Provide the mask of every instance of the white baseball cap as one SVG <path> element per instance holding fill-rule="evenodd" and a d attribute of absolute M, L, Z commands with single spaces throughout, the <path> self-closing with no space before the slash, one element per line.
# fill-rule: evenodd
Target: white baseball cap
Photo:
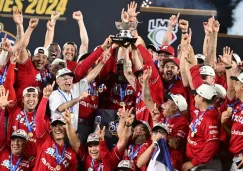
<path fill-rule="evenodd" d="M 198 59 L 201 59 L 204 63 L 205 59 L 205 56 L 201 54 L 196 54 L 195 56 L 198 62 Z"/>
<path fill-rule="evenodd" d="M 152 130 L 152 132 L 157 128 L 161 128 L 165 130 L 167 133 L 168 134 L 169 134 L 169 130 L 167 125 L 164 123 L 158 123 L 156 124 L 155 124 Z"/>
<path fill-rule="evenodd" d="M 24 130 L 20 129 L 15 130 L 12 134 L 11 137 L 12 138 L 13 138 L 17 137 L 22 138 L 26 140 L 28 140 L 28 138 L 27 134 Z"/>
<path fill-rule="evenodd" d="M 187 110 L 188 105 L 186 100 L 183 96 L 179 94 L 175 95 L 173 94 L 169 94 L 169 95 L 178 108 L 181 112 L 185 110 Z"/>
<path fill-rule="evenodd" d="M 151 129 L 149 125 L 146 121 L 140 120 L 138 120 L 134 123 L 136 124 L 133 124 L 134 129 L 137 125 L 142 124 L 146 126 L 150 133 Z"/>
<path fill-rule="evenodd" d="M 30 87 L 25 88 L 23 91 L 22 95 L 24 96 L 29 92 L 33 92 L 37 94 L 38 96 L 38 89 L 34 87 L 30 86 Z"/>
<path fill-rule="evenodd" d="M 200 75 L 206 75 L 211 76 L 215 76 L 215 72 L 213 68 L 209 66 L 202 66 L 200 69 Z"/>
<path fill-rule="evenodd" d="M 135 165 L 133 161 L 127 160 L 124 160 L 120 161 L 120 162 L 115 170 L 115 171 L 119 169 L 132 169 L 130 170 L 135 171 Z"/>
<path fill-rule="evenodd" d="M 214 87 L 217 93 L 217 94 L 219 97 L 224 99 L 226 96 L 226 90 L 222 85 L 218 84 L 214 84 Z"/>
<path fill-rule="evenodd" d="M 62 76 L 66 75 L 70 75 L 70 76 L 74 77 L 74 75 L 70 70 L 66 68 L 61 68 L 63 69 L 58 70 L 56 74 L 56 79 L 57 79 Z"/>
<path fill-rule="evenodd" d="M 56 122 L 59 121 L 57 122 L 61 122 L 65 125 L 66 124 L 64 119 L 61 115 L 59 116 L 54 117 L 51 121 L 51 125 L 52 125 Z"/>
<path fill-rule="evenodd" d="M 34 52 L 34 56 L 36 56 L 38 54 L 44 54 L 47 58 L 49 55 L 49 53 L 47 49 L 43 47 L 40 47 L 36 48 Z"/>
<path fill-rule="evenodd" d="M 243 82 L 243 73 L 241 73 L 238 77 L 234 76 L 229 77 L 233 80 L 238 81 L 240 81 L 242 84 Z"/>
<path fill-rule="evenodd" d="M 206 99 L 211 100 L 213 96 L 217 95 L 216 88 L 215 90 L 214 86 L 211 86 L 207 84 L 203 84 L 200 86 L 195 90 L 190 90 L 190 93 L 193 94 L 197 94 L 205 98 Z"/>
<path fill-rule="evenodd" d="M 74 46 L 77 51 L 77 45 L 73 42 L 70 41 L 66 42 L 63 46 L 64 49 L 66 45 L 70 44 Z"/>
<path fill-rule="evenodd" d="M 241 59 L 238 54 L 234 53 L 233 52 L 233 56 L 232 54 L 234 60 L 235 60 L 238 65 L 241 61 Z"/>
<path fill-rule="evenodd" d="M 99 137 L 97 133 L 93 133 L 89 134 L 89 135 L 87 139 L 87 143 L 92 142 L 99 142 Z"/>
<path fill-rule="evenodd" d="M 67 66 L 67 65 L 66 61 L 59 58 L 57 58 L 50 64 L 53 65 L 58 65 L 60 63 L 65 63 L 65 66 Z"/>

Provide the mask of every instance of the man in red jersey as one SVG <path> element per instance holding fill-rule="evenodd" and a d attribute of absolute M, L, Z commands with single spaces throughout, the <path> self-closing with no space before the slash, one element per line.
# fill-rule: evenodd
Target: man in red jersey
<path fill-rule="evenodd" d="M 137 162 L 139 158 L 151 144 L 150 135 L 150 127 L 148 123 L 144 121 L 140 120 L 141 121 L 136 121 L 134 125 L 133 123 L 134 130 L 132 135 L 132 139 L 131 143 L 124 154 L 124 159 L 133 161 L 136 167 L 136 171 L 146 171 L 148 165 L 142 166 L 137 165 Z"/>
<path fill-rule="evenodd" d="M 58 116 L 52 119 L 51 124 L 51 130 L 49 133 L 49 127 L 46 126 L 49 120 L 45 119 L 45 112 L 48 99 L 53 90 L 54 84 L 48 85 L 43 91 L 43 97 L 41 101 L 37 110 L 36 117 L 36 135 L 37 139 L 36 143 L 37 147 L 37 151 L 36 162 L 33 171 L 37 171 L 40 170 L 44 171 L 51 170 L 63 171 L 68 170 L 76 170 L 77 166 L 77 162 L 76 155 L 75 151 L 69 146 L 64 141 L 67 135 L 70 142 L 69 134 L 70 136 L 69 129 L 73 130 L 71 122 L 71 117 L 70 112 L 66 110 L 64 116 Z M 66 119 L 64 121 L 63 117 Z"/>
<path fill-rule="evenodd" d="M 190 124 L 189 134 L 188 135 L 187 142 L 186 155 L 190 161 L 183 163 L 182 170 L 185 171 L 192 169 L 198 170 L 202 169 L 206 169 L 221 170 L 221 162 L 217 159 L 213 159 L 214 155 L 217 153 L 219 145 L 219 132 L 220 132 L 218 120 L 219 115 L 217 109 L 215 109 L 213 105 L 216 97 L 217 93 L 214 87 L 206 84 L 203 84 L 197 88 L 193 93 L 195 94 L 195 107 L 200 111 L 198 111 Z"/>
<path fill-rule="evenodd" d="M 167 58 L 174 57 L 175 55 L 175 51 L 173 47 L 169 45 L 163 45 L 157 52 L 158 54 L 158 58 L 157 56 L 158 60 L 158 67 L 160 68 L 160 72 L 163 68 L 164 64 L 163 60 Z"/>
<path fill-rule="evenodd" d="M 3 125 L 4 120 L 1 120 L 1 129 L 0 129 L 2 137 L 0 139 L 0 154 L 1 152 L 0 159 L 0 171 L 17 170 L 30 171 L 32 168 L 34 163 L 33 158 L 29 158 L 23 155 L 27 144 L 27 140 L 28 138 L 26 133 L 24 130 L 20 129 L 15 130 L 11 135 L 10 142 L 9 142 L 5 136 L 5 131 L 3 128 L 4 123 Z M 0 87 L 0 115 L 4 117 L 4 109 L 9 105 L 11 101 L 8 101 L 8 92 L 6 93 L 4 87 Z"/>
<path fill-rule="evenodd" d="M 242 95 L 243 89 L 243 73 L 241 73 L 238 77 L 234 76 L 231 76 L 231 79 L 235 81 L 234 87 L 235 89 L 235 99 L 237 99 L 238 100 L 233 100 L 233 105 L 231 109 L 224 112 L 222 114 L 221 122 L 227 132 L 231 135 L 230 142 L 230 149 L 229 147 L 230 152 L 234 155 L 233 162 L 231 167 L 231 171 L 242 171 L 243 169 L 243 161 L 242 148 L 243 150 L 242 144 L 243 140 L 242 135 L 243 126 L 242 125 L 242 113 L 243 99 Z M 231 121 L 231 129 L 228 125 L 230 124 L 226 121 L 230 119 Z"/>

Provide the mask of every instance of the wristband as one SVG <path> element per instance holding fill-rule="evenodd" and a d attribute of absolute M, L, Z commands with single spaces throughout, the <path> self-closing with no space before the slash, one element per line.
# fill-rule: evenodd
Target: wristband
<path fill-rule="evenodd" d="M 131 127 L 132 125 L 133 124 L 129 125 L 125 124 L 126 127 Z"/>
<path fill-rule="evenodd" d="M 231 67 L 233 66 L 228 66 L 224 68 L 227 70 L 233 68 Z"/>
<path fill-rule="evenodd" d="M 182 32 L 182 34 L 187 34 L 189 32 Z"/>
<path fill-rule="evenodd" d="M 2 50 L 1 54 L 0 55 L 0 65 L 6 65 L 7 62 L 6 59 L 7 61 L 8 51 Z"/>

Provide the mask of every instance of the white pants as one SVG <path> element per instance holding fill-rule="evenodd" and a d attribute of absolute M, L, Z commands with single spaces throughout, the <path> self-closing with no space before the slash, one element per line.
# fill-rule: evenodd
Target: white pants
<path fill-rule="evenodd" d="M 214 159 L 205 164 L 197 166 L 191 169 L 191 171 L 220 171 L 222 170 L 221 161 L 218 159 Z"/>
<path fill-rule="evenodd" d="M 236 163 L 242 160 L 240 159 L 243 157 L 235 157 L 234 156 L 233 161 L 230 171 L 243 171 L 243 169 L 237 169 L 237 164 Z"/>

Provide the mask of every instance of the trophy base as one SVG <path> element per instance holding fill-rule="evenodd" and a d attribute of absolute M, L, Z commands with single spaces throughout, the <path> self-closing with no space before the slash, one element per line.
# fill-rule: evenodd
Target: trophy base
<path fill-rule="evenodd" d="M 134 44 L 136 42 L 137 38 L 122 37 L 118 37 L 115 36 L 111 37 L 111 38 L 113 42 L 118 44 L 120 46 L 127 47 L 131 44 Z"/>

